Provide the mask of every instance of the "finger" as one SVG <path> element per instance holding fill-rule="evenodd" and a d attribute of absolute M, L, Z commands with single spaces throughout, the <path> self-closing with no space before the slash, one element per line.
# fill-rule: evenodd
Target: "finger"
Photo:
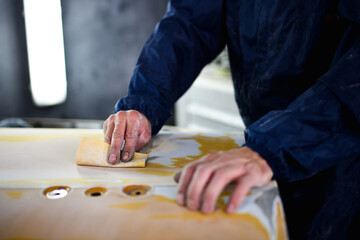
<path fill-rule="evenodd" d="M 104 140 L 106 142 L 107 142 L 106 139 L 106 133 L 108 121 L 108 118 L 105 122 L 104 120 L 103 126 Z"/>
<path fill-rule="evenodd" d="M 131 160 L 133 155 L 135 151 L 135 147 L 137 143 L 139 131 L 139 126 L 140 124 L 136 116 L 133 116 L 131 112 L 127 112 L 127 119 L 128 119 L 126 127 L 125 138 L 125 144 L 123 150 L 122 149 L 121 159 L 123 162 L 127 162 Z"/>
<path fill-rule="evenodd" d="M 114 129 L 112 133 L 110 150 L 109 155 L 109 163 L 111 164 L 115 164 L 119 161 L 120 157 L 120 153 L 124 138 L 124 136 L 126 125 L 126 113 L 124 112 L 119 112 L 115 115 L 114 126 L 115 124 Z"/>
<path fill-rule="evenodd" d="M 234 190 L 228 203 L 226 211 L 229 213 L 231 213 L 235 212 L 242 202 L 251 188 L 257 185 L 258 181 L 257 177 L 254 176 L 249 174 L 246 174 L 243 176 L 237 181 L 236 186 Z"/>
<path fill-rule="evenodd" d="M 185 201 L 185 195 L 187 191 L 188 186 L 191 181 L 191 180 L 196 169 L 197 165 L 204 163 L 202 162 L 210 161 L 218 157 L 218 155 L 216 154 L 210 154 L 199 160 L 195 162 L 189 163 L 191 164 L 186 165 L 182 172 L 179 183 L 177 200 L 180 205 L 184 205 Z"/>
<path fill-rule="evenodd" d="M 207 186 L 203 194 L 203 200 L 201 208 L 201 211 L 208 214 L 214 211 L 219 196 L 226 186 L 237 178 L 242 176 L 246 172 L 242 164 L 238 164 L 236 165 L 228 165 L 215 171 L 211 180 Z"/>
<path fill-rule="evenodd" d="M 186 193 L 187 205 L 191 210 L 197 210 L 200 204 L 201 200 L 202 193 L 203 193 L 206 186 L 211 179 L 214 172 L 216 172 L 225 167 L 229 162 L 229 161 L 220 157 L 219 156 L 211 161 L 204 162 L 196 166 L 196 169 L 189 185 Z"/>
<path fill-rule="evenodd" d="M 106 121 L 104 124 L 105 125 L 104 132 L 104 140 L 106 143 L 111 144 L 112 135 L 114 130 L 115 122 L 114 124 L 115 118 L 114 114 L 113 116 L 112 114 Z"/>

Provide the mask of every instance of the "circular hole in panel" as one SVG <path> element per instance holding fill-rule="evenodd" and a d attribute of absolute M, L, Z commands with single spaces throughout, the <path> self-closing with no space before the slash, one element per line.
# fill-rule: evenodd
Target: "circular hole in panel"
<path fill-rule="evenodd" d="M 49 187 L 44 190 L 43 193 L 48 199 L 59 199 L 63 198 L 67 196 L 71 189 L 70 187 L 66 186 L 51 186 L 53 187 Z"/>
<path fill-rule="evenodd" d="M 142 196 L 147 194 L 151 189 L 151 187 L 146 185 L 131 185 L 124 187 L 123 190 L 124 193 L 129 196 Z"/>
<path fill-rule="evenodd" d="M 102 187 L 95 187 L 88 189 L 85 191 L 85 195 L 91 197 L 99 197 L 103 195 L 107 192 L 107 189 Z"/>

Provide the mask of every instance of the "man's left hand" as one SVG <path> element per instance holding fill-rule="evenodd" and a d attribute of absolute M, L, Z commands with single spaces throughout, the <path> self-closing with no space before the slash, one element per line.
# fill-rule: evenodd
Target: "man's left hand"
<path fill-rule="evenodd" d="M 225 210 L 229 213 L 234 212 L 240 204 L 248 192 L 252 187 L 268 183 L 273 176 L 273 172 L 265 160 L 257 153 L 248 147 L 243 147 L 235 150 L 226 151 L 208 155 L 199 160 L 187 165 L 183 170 L 180 177 L 177 200 L 179 204 L 187 207 L 192 210 L 200 210 L 205 213 L 210 213 L 214 211 L 218 197 L 226 186 L 230 183 L 235 182 L 235 188 Z"/>

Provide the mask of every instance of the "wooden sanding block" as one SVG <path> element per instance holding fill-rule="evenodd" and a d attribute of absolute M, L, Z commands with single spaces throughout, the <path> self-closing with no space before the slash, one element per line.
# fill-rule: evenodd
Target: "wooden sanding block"
<path fill-rule="evenodd" d="M 110 145 L 102 141 L 86 137 L 83 137 L 82 139 L 76 155 L 76 164 L 81 165 L 97 166 L 121 168 L 138 168 L 142 167 L 143 169 L 146 165 L 148 154 L 139 153 L 135 152 L 133 157 L 131 161 L 127 162 L 121 162 L 114 165 L 108 163 L 108 157 L 109 153 Z"/>

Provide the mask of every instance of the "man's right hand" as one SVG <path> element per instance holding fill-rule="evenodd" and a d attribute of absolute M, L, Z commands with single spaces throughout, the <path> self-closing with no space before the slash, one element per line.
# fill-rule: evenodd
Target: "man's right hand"
<path fill-rule="evenodd" d="M 135 110 L 131 110 L 127 111 L 120 111 L 115 114 L 110 115 L 108 119 L 104 122 L 103 126 L 104 134 L 104 141 L 110 145 L 110 149 L 108 162 L 111 164 L 115 164 L 120 161 L 127 162 L 131 160 L 135 151 L 139 151 L 142 147 L 149 143 L 151 139 L 151 124 L 147 118 L 141 113 Z M 123 149 L 121 152 L 121 148 L 124 140 L 125 140 L 125 144 Z"/>

